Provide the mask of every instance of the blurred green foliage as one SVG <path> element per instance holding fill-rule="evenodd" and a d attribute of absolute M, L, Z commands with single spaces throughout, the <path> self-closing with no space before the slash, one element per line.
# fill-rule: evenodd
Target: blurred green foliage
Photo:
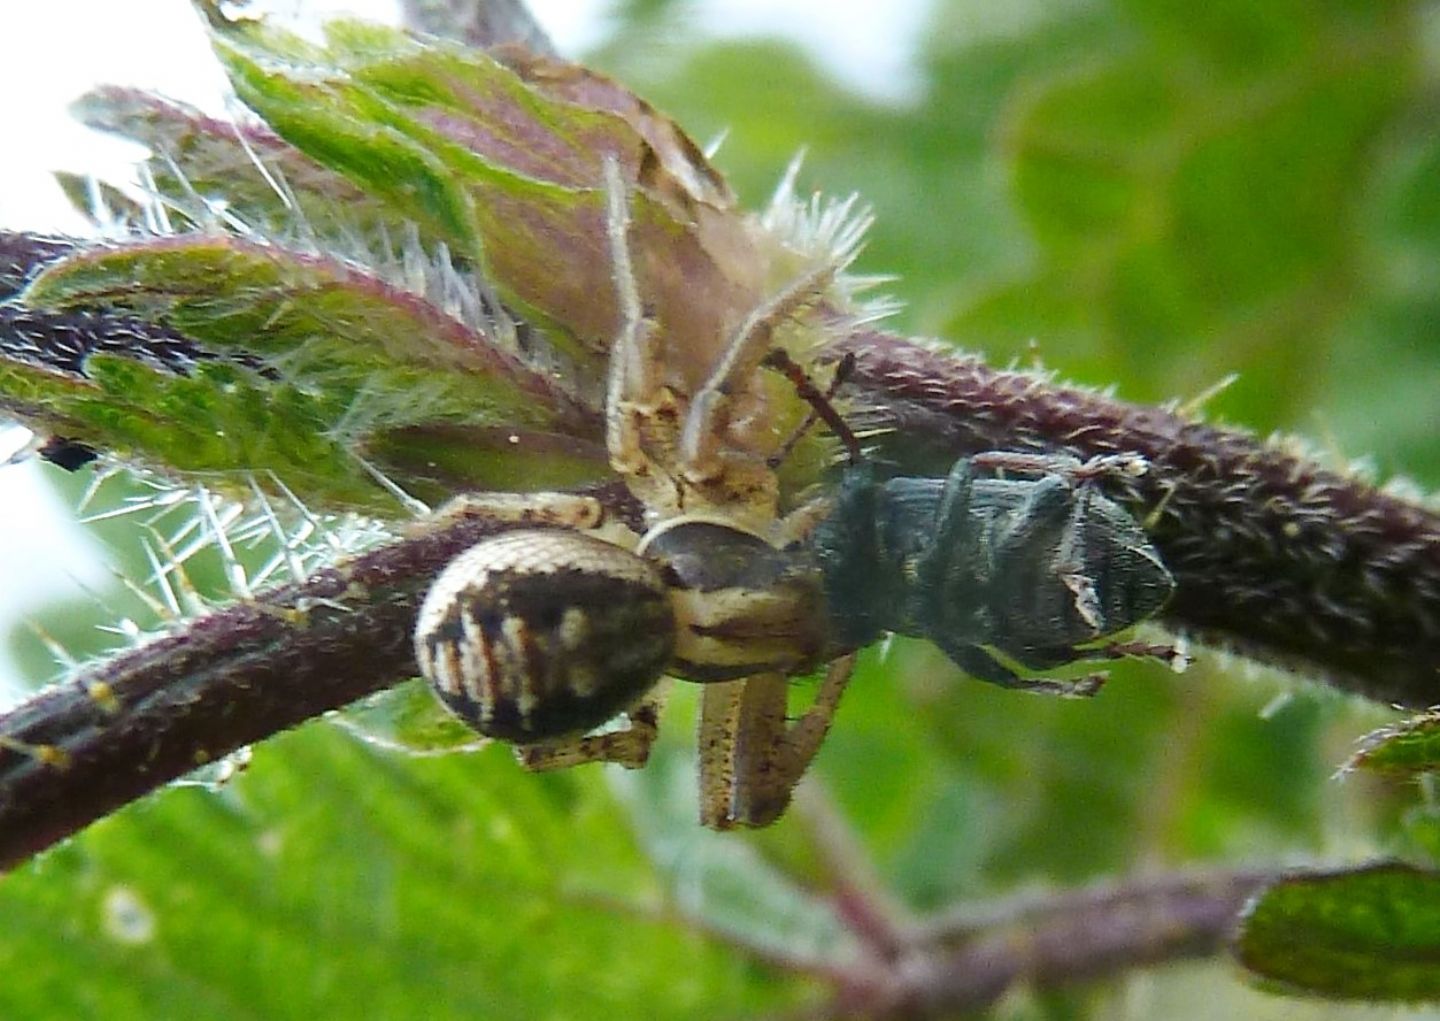
<path fill-rule="evenodd" d="M 1248 908 L 1236 951 L 1246 965 L 1284 986 L 1326 995 L 1416 1002 L 1440 998 L 1440 873 L 1389 863 L 1335 875 L 1285 881 L 1274 886 Z"/>
<path fill-rule="evenodd" d="M 717 161 L 751 205 L 761 203 L 791 157 L 806 149 L 802 185 L 871 201 L 878 219 L 859 270 L 899 274 L 900 329 L 943 337 L 999 363 L 1035 364 L 1136 401 L 1188 400 L 1237 375 L 1206 407 L 1213 420 L 1308 434 L 1333 464 L 1361 455 L 1432 488 L 1440 481 L 1440 11 L 1414 2 L 1094 0 L 1017 4 L 940 0 L 923 35 L 921 90 L 910 102 L 887 106 L 846 93 L 789 43 L 703 41 L 685 33 L 685 3 L 631 3 L 595 62 L 704 139 L 729 131 Z M 170 790 L 125 811 L 1 884 L 0 1017 L 421 1017 L 747 1016 L 815 998 L 822 986 L 766 961 L 777 948 L 844 956 L 845 933 L 814 889 L 826 874 L 805 811 L 758 835 L 717 837 L 694 826 L 683 696 L 657 763 L 640 775 L 525 776 L 497 748 L 472 756 L 409 761 L 320 723 L 256 750 L 256 765 L 219 793 Z M 1208 653 L 1183 677 L 1125 663 L 1091 703 L 1036 698 L 964 680 L 933 648 L 902 641 L 867 653 L 816 771 L 888 888 L 915 912 L 1013 891 L 1191 863 L 1336 860 L 1437 849 L 1433 810 L 1417 810 L 1411 785 L 1358 775 L 1330 783 L 1351 742 L 1393 714 Z M 1145 982 L 1004 1001 L 1004 1017 L 1222 1017 L 1342 1017 L 1336 1005 L 1268 998 L 1247 989 L 1228 965 L 1166 969 Z"/>

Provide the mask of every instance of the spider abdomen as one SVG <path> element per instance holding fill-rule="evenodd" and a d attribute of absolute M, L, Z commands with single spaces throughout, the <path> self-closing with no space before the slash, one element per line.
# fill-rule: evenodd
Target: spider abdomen
<path fill-rule="evenodd" d="M 674 615 L 659 569 L 651 562 L 613 544 L 568 531 L 519 530 L 486 539 L 455 558 L 431 585 L 416 622 L 415 649 L 420 668 L 444 705 L 485 736 L 520 744 L 546 741 L 591 730 L 629 707 L 654 684 L 672 658 L 675 639 Z"/>

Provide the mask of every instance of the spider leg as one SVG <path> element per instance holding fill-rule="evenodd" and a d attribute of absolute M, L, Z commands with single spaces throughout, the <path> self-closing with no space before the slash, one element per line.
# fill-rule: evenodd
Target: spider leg
<path fill-rule="evenodd" d="M 615 159 L 606 159 L 604 167 L 606 195 L 606 233 L 621 321 L 620 331 L 612 345 L 606 402 L 611 406 L 640 394 L 653 392 L 656 363 L 653 335 L 645 316 L 629 248 L 629 193 Z"/>
<path fill-rule="evenodd" d="M 706 381 L 695 393 L 681 435 L 679 454 L 687 479 L 698 482 L 712 479 L 723 470 L 723 448 L 729 397 L 758 367 L 772 347 L 776 329 L 786 320 L 814 302 L 835 277 L 836 267 L 827 263 L 803 275 L 751 312 L 731 338 L 724 353 Z"/>
<path fill-rule="evenodd" d="M 608 519 L 604 505 L 595 497 L 561 492 L 503 493 L 476 492 L 460 494 L 447 502 L 421 524 L 425 527 L 432 527 L 437 523 L 451 523 L 466 518 L 491 520 L 498 523 L 540 527 L 566 528 L 589 531 L 603 527 Z"/>
<path fill-rule="evenodd" d="M 706 685 L 703 697 L 699 739 L 701 823 L 712 829 L 727 829 L 739 826 L 762 827 L 776 820 L 788 806 L 793 790 L 821 746 L 854 668 L 854 654 L 839 658 L 830 664 L 812 705 L 792 724 L 786 722 L 788 678 L 775 672 L 740 680 Z"/>
<path fill-rule="evenodd" d="M 465 518 L 528 528 L 550 528 L 585 532 L 632 550 L 640 538 L 623 523 L 610 517 L 603 503 L 594 497 L 578 494 L 553 492 L 517 493 L 487 493 L 462 493 L 443 505 L 431 516 L 411 526 L 415 530 L 436 528 Z"/>
<path fill-rule="evenodd" d="M 566 768 L 593 762 L 611 762 L 630 769 L 644 767 L 657 736 L 659 715 L 666 694 L 662 685 L 653 690 L 626 712 L 627 722 L 619 729 L 554 742 L 517 746 L 514 751 L 517 759 L 526 770 L 543 771 Z"/>
<path fill-rule="evenodd" d="M 660 385 L 660 360 L 656 332 L 642 305 L 629 246 L 629 194 L 616 161 L 608 158 L 604 164 L 607 205 L 606 228 L 621 323 L 610 353 L 606 400 L 606 441 L 612 467 L 629 482 L 635 495 L 650 504 L 672 502 L 674 484 L 646 450 L 646 423 L 672 422 L 678 418 L 678 403 L 669 389 Z"/>

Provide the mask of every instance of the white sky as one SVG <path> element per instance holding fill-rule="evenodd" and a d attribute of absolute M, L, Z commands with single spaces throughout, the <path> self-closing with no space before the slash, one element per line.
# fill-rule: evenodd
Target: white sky
<path fill-rule="evenodd" d="M 6 142 L 0 162 L 0 225 L 10 229 L 84 233 L 85 222 L 71 210 L 49 174 L 54 168 L 90 172 L 101 178 L 125 180 L 139 149 L 82 128 L 66 112 L 70 100 L 97 84 L 112 83 L 149 88 L 219 113 L 225 109 L 226 85 L 187 0 L 44 0 L 21 3 L 8 0 L 0 5 L 0 132 Z M 799 40 L 817 61 L 854 89 L 880 97 L 902 96 L 912 79 L 907 67 L 929 0 L 697 0 L 692 6 L 696 24 L 714 35 L 783 34 Z M 24 435 L 0 426 L 0 638 L 32 608 L 80 591 L 80 587 L 105 588 L 110 582 L 101 551 L 70 521 L 71 512 L 45 484 L 37 464 L 3 465 Z M 574 54 L 601 39 L 608 0 L 532 0 L 531 6 L 563 53 Z M 395 0 L 268 0 L 267 8 L 343 12 L 393 21 Z M 0 699 L 13 672 L 6 654 L 0 649 Z"/>

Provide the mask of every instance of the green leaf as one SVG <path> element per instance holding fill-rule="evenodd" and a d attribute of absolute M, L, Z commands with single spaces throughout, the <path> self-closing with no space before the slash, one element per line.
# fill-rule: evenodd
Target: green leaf
<path fill-rule="evenodd" d="M 1297 991 L 1344 999 L 1408 1002 L 1440 999 L 1440 874 L 1401 864 L 1382 864 L 1323 875 L 1283 880 L 1265 891 L 1247 911 L 1235 945 L 1240 961 L 1255 974 Z"/>
<path fill-rule="evenodd" d="M 1362 739 L 1358 748 L 1347 763 L 1345 769 L 1361 769 L 1390 776 L 1407 777 L 1429 772 L 1440 771 L 1440 712 L 1432 712 L 1410 718 L 1397 725 L 1376 730 Z"/>
<path fill-rule="evenodd" d="M 377 693 L 347 707 L 337 717 L 337 721 L 364 739 L 388 750 L 425 754 L 434 754 L 455 751 L 475 751 L 491 743 L 444 708 L 425 681 L 419 678 Z"/>
<path fill-rule="evenodd" d="M 251 768 L 222 789 L 169 790 L 114 817 L 0 883 L 0 913 L 7 919 L 0 966 L 13 980 L 0 984 L 0 1014 L 6 1017 L 208 1018 L 426 1018 L 523 1017 L 612 1018 L 643 1008 L 649 1017 L 737 1016 L 792 1008 L 814 993 L 807 983 L 756 965 L 751 955 L 707 934 L 668 906 L 664 885 L 630 834 L 626 812 L 608 796 L 599 768 L 541 777 L 522 773 L 501 747 L 470 756 L 415 759 L 374 752 L 332 728 L 313 726 L 260 749 Z"/>
<path fill-rule="evenodd" d="M 81 369 L 86 379 L 16 367 L 12 374 L 35 376 L 31 414 L 64 423 L 72 439 L 184 473 L 240 469 L 273 474 L 306 502 L 320 509 L 358 506 L 394 515 L 400 508 L 355 454 L 363 452 L 405 490 L 427 499 L 512 478 L 517 457 L 532 463 L 542 484 L 548 476 L 574 482 L 605 477 L 605 457 L 593 444 L 552 444 L 556 470 L 547 472 L 545 436 L 584 436 L 598 429 L 594 416 L 566 391 L 500 347 L 484 309 L 455 310 L 338 258 L 235 238 L 183 235 L 81 252 L 48 267 L 23 295 L 30 308 L 69 310 L 103 305 L 194 338 L 194 371 L 166 371 L 132 360 L 145 356 L 143 345 L 88 359 Z"/>
<path fill-rule="evenodd" d="M 573 403 L 566 393 L 501 348 L 496 338 L 481 332 L 484 310 L 471 310 L 467 321 L 426 298 L 337 258 L 232 238 L 186 235 L 80 253 L 46 269 L 22 296 L 29 306 L 59 308 L 101 304 L 169 322 L 212 349 L 261 354 L 299 383 L 316 385 L 350 397 L 366 386 L 383 392 L 411 389 L 426 380 L 438 405 L 431 417 L 520 426 L 553 423 Z M 387 370 L 406 375 L 386 379 Z"/>
<path fill-rule="evenodd" d="M 1132 395 L 1160 399 L 1173 395 L 1145 379 L 1166 370 L 1190 372 L 1190 389 L 1201 390 L 1239 365 L 1252 366 L 1230 400 L 1275 378 L 1310 379 L 1309 363 L 1322 355 L 1316 340 L 1341 322 L 1356 292 L 1352 269 L 1360 251 L 1352 217 L 1366 190 L 1371 154 L 1403 105 L 1415 71 L 1411 39 L 1396 29 L 1395 8 L 1322 5 L 1255 16 L 1252 5 L 1213 4 L 1198 25 L 1166 1 L 1119 4 L 1124 19 L 1093 42 L 1083 62 L 1034 78 L 997 127 L 1006 137 L 1014 200 L 1038 249 L 1027 267 L 1007 280 L 961 295 L 946 331 L 958 339 L 1016 350 L 1034 338 L 1066 359 L 1131 354 L 1127 373 L 1143 385 Z M 1291 386 L 1284 395 L 1255 393 L 1251 423 L 1264 429 L 1286 401 L 1304 402 L 1303 387 Z"/>
<path fill-rule="evenodd" d="M 390 203 L 397 214 L 445 237 L 460 257 L 483 270 L 503 301 L 566 358 L 565 372 L 579 381 L 603 376 L 596 357 L 607 352 L 620 327 L 604 166 L 612 160 L 624 182 L 629 211 L 626 237 L 638 298 L 665 353 L 664 369 L 679 392 L 695 393 L 709 377 L 747 311 L 833 257 L 823 242 L 799 240 L 794 251 L 774 230 L 760 229 L 736 208 L 723 181 L 679 128 L 632 94 L 594 73 L 559 62 L 516 58 L 512 68 L 481 52 L 434 42 L 422 44 L 401 32 L 348 22 L 330 24 L 326 49 L 314 47 L 252 22 L 231 22 L 202 3 L 210 19 L 213 44 L 238 93 L 275 131 L 313 159 Z M 807 410 L 782 379 L 765 377 L 743 385 L 774 410 L 780 436 Z M 827 338 L 823 323 L 798 321 L 777 331 L 772 343 L 807 354 Z M 802 486 L 814 481 L 814 471 L 789 470 L 786 478 Z M 834 307 L 847 308 L 848 298 L 832 288 Z"/>
<path fill-rule="evenodd" d="M 673 141 L 684 136 L 637 101 L 621 104 L 615 86 L 599 94 L 618 113 L 548 95 L 481 51 L 420 44 L 396 31 L 341 22 L 330 26 L 330 49 L 318 50 L 252 22 L 233 22 L 211 13 L 212 40 L 239 96 L 294 146 L 448 240 L 460 255 L 485 267 L 506 300 L 525 312 L 534 325 L 552 326 L 558 345 L 573 337 L 585 351 L 604 352 L 615 334 L 617 312 L 611 275 L 601 170 L 607 156 L 634 182 L 631 241 L 645 302 L 677 351 L 694 350 L 707 366 L 731 327 L 731 310 L 757 306 L 767 284 L 787 281 L 800 265 L 794 258 L 779 261 L 750 234 L 696 148 Z M 673 144 L 651 145 L 659 132 Z M 562 64 L 551 76 L 574 75 Z"/>
<path fill-rule="evenodd" d="M 217 202 L 233 214 L 238 213 L 250 227 L 278 234 L 292 227 L 299 215 L 313 228 L 359 230 L 367 237 L 378 237 L 391 213 L 385 205 L 347 180 L 310 159 L 262 125 L 233 123 L 207 116 L 195 108 L 135 89 L 104 85 L 80 97 L 70 108 L 75 117 L 89 127 L 124 137 L 147 147 L 154 155 L 144 163 L 157 190 L 171 201 L 171 215 L 194 216 L 199 227 L 207 221 L 195 207 L 195 198 Z M 141 212 L 113 194 L 106 196 L 108 208 L 139 228 L 145 224 Z M 92 212 L 88 189 L 72 186 L 66 190 L 73 204 L 87 214 Z"/>

